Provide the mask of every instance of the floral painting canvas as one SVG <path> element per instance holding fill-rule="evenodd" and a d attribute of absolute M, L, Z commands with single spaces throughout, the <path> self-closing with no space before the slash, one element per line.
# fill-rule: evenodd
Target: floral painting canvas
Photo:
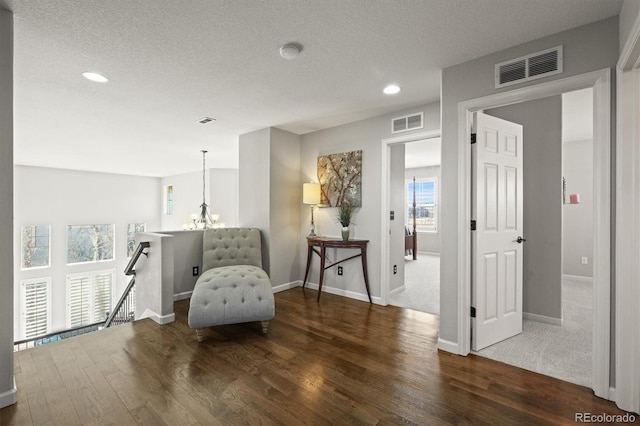
<path fill-rule="evenodd" d="M 361 188 L 362 160 L 362 150 L 343 153 L 334 154 L 318 157 L 317 166 L 318 179 L 321 186 L 321 205 L 335 207 L 339 206 L 346 201 L 354 207 L 360 207 L 362 195 Z"/>

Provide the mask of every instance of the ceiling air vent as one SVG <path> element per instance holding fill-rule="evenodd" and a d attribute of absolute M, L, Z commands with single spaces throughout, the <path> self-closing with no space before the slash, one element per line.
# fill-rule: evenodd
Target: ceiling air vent
<path fill-rule="evenodd" d="M 495 87 L 499 88 L 540 78 L 560 73 L 563 71 L 562 45 L 553 48 L 508 61 L 500 63 L 495 65 Z"/>
<path fill-rule="evenodd" d="M 391 133 L 396 133 L 423 128 L 423 112 L 396 118 L 392 118 L 392 126 Z"/>

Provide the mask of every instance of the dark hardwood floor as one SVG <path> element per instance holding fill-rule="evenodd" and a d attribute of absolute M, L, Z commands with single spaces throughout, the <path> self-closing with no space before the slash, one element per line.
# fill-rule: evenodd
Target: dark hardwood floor
<path fill-rule="evenodd" d="M 200 344 L 186 322 L 188 300 L 175 303 L 176 321 L 163 327 L 147 319 L 16 353 L 15 373 L 18 390 L 18 404 L 0 410 L 0 424 L 116 424 L 186 425 L 285 424 L 290 425 L 371 424 L 496 424 L 503 425 L 572 424 L 576 413 L 623 414 L 613 403 L 594 397 L 591 390 L 476 356 L 463 357 L 437 351 L 438 317 L 391 306 L 383 307 L 328 294 L 317 304 L 315 291 L 297 288 L 276 294 L 276 315 L 266 336 L 261 335 L 259 323 L 211 328 L 208 339 Z"/>

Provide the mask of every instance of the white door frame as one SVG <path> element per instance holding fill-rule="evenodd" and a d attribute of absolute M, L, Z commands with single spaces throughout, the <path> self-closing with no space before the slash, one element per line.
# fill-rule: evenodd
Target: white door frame
<path fill-rule="evenodd" d="M 442 131 L 438 130 L 427 131 L 402 135 L 382 140 L 381 153 L 381 198 L 381 217 L 384 225 L 381 228 L 381 279 L 381 303 L 386 306 L 389 302 L 390 262 L 390 253 L 389 249 L 390 239 L 390 229 L 389 218 L 390 206 L 389 189 L 390 167 L 390 149 L 393 144 L 401 144 L 440 137 Z"/>
<path fill-rule="evenodd" d="M 616 378 L 615 401 L 620 408 L 627 411 L 640 412 L 640 366 L 638 362 L 640 355 L 640 313 L 637 307 L 640 301 L 640 227 L 638 220 L 640 209 L 640 121 L 637 117 L 640 112 L 640 16 L 638 16 L 622 51 L 616 68 L 617 76 L 617 99 L 616 168 L 616 268 L 615 373 Z"/>
<path fill-rule="evenodd" d="M 571 91 L 592 87 L 594 91 L 594 165 L 594 234 L 593 271 L 594 293 L 593 322 L 594 326 L 593 341 L 593 354 L 592 387 L 596 395 L 609 399 L 610 329 L 610 274 L 611 270 L 610 245 L 610 179 L 611 175 L 610 154 L 610 69 L 605 69 L 462 102 L 458 104 L 458 220 L 457 226 L 460 231 L 457 255 L 457 285 L 458 303 L 457 312 L 459 353 L 466 356 L 470 351 L 470 330 L 471 248 L 469 227 L 471 218 L 471 202 L 470 181 L 471 152 L 469 138 L 471 126 L 471 114 L 482 109 L 494 108 L 556 95 Z"/>

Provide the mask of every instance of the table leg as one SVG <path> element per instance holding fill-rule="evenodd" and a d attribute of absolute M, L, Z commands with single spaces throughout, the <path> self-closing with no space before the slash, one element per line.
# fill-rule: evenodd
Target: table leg
<path fill-rule="evenodd" d="M 318 301 L 319 303 L 321 294 L 323 282 L 324 273 L 325 269 L 325 253 L 326 249 L 324 245 L 322 245 L 321 248 L 321 255 L 320 253 L 321 261 L 320 269 L 319 286 L 318 290 L 317 303 Z"/>
<path fill-rule="evenodd" d="M 363 270 L 365 285 L 370 303 L 372 303 L 372 299 L 371 299 L 369 286 L 368 279 L 367 267 L 366 254 L 366 248 L 362 247 L 364 248 L 361 248 L 361 258 Z"/>
<path fill-rule="evenodd" d="M 306 268 L 305 275 L 303 283 L 303 289 L 305 287 L 308 276 L 310 269 L 310 263 L 311 265 L 313 247 L 310 244 L 308 247 L 308 252 Z"/>

